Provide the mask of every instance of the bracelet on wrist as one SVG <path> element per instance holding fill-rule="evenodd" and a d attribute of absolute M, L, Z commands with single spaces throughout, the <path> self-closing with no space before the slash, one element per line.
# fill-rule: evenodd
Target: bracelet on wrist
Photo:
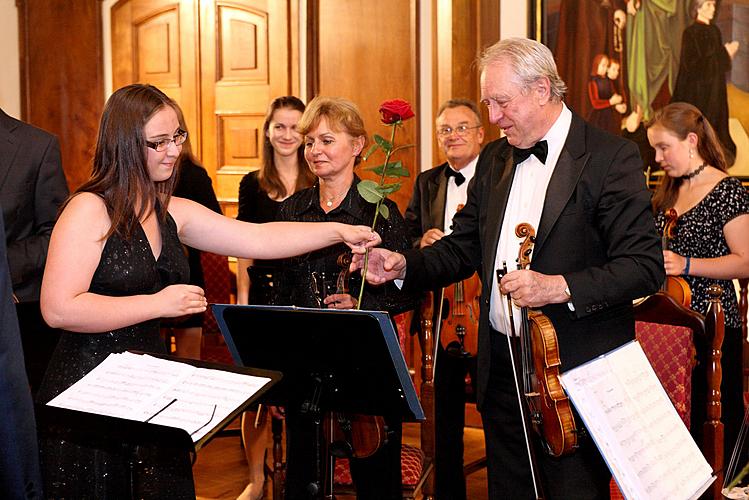
<path fill-rule="evenodd" d="M 686 261 L 684 270 L 683 275 L 688 276 L 689 276 L 691 260 L 691 258 L 690 256 L 686 256 Z"/>

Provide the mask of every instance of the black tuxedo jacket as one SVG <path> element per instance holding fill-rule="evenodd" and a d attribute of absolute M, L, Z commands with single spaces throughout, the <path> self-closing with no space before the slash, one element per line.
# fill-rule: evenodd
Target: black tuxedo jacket
<path fill-rule="evenodd" d="M 412 196 L 404 216 L 411 240 L 414 247 L 418 248 L 420 240 L 424 233 L 431 228 L 437 228 L 444 231 L 444 222 L 447 187 L 447 178 L 444 174 L 445 169 L 449 168 L 446 162 L 436 167 L 419 174 L 416 179 Z"/>
<path fill-rule="evenodd" d="M 68 189 L 61 165 L 59 143 L 53 135 L 9 116 L 0 109 L 0 199 L 2 203 L 2 213 L 5 223 L 8 260 L 12 281 L 13 291 L 20 301 L 38 301 L 42 277 L 50 235 L 56 219 L 58 208 L 68 195 Z"/>
<path fill-rule="evenodd" d="M 35 421 L 29 384 L 24 367 L 24 360 L 15 307 L 13 302 L 4 241 L 3 221 L 0 220 L 0 259 L 0 416 L 0 488 L 3 498 L 12 499 L 31 499 L 42 498 L 42 485 L 40 473 Z"/>
<path fill-rule="evenodd" d="M 546 274 L 564 276 L 569 286 L 575 311 L 570 311 L 567 304 L 554 304 L 543 307 L 541 311 L 550 318 L 557 332 L 563 371 L 572 368 L 635 338 L 631 300 L 655 292 L 665 278 L 661 248 L 650 206 L 650 196 L 645 186 L 638 150 L 634 144 L 590 126 L 573 113 L 571 128 L 548 187 L 532 258 L 531 269 Z M 487 389 L 491 359 L 489 308 L 491 287 L 496 286 L 495 260 L 500 231 L 514 173 L 511 147 L 504 138 L 489 144 L 483 149 L 470 187 L 466 206 L 455 216 L 453 233 L 427 249 L 406 251 L 407 271 L 403 289 L 433 289 L 467 277 L 477 270 L 483 280 L 478 355 L 478 403 L 480 408 Z"/>

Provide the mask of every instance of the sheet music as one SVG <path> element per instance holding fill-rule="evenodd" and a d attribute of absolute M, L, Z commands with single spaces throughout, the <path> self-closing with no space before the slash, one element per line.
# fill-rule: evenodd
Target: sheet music
<path fill-rule="evenodd" d="M 150 356 L 126 352 L 111 354 L 88 374 L 47 404 L 52 406 L 181 428 L 189 433 L 195 443 L 240 405 L 270 382 L 269 378 L 195 367 L 191 365 Z"/>
<path fill-rule="evenodd" d="M 712 470 L 677 413 L 638 343 L 634 341 L 608 354 L 562 374 L 560 380 L 609 466 L 624 496 L 629 499 L 695 498 L 713 482 Z"/>

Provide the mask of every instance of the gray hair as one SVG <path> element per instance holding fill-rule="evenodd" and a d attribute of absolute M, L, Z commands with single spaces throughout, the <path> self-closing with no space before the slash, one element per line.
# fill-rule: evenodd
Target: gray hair
<path fill-rule="evenodd" d="M 478 124 L 481 124 L 481 113 L 479 109 L 477 104 L 473 101 L 469 99 L 463 98 L 454 98 L 446 101 L 441 105 L 437 113 L 438 118 L 446 109 L 450 109 L 460 107 L 466 107 L 474 114 L 477 119 Z"/>
<path fill-rule="evenodd" d="M 500 41 L 484 50 L 479 59 L 479 70 L 483 72 L 488 66 L 501 61 L 506 61 L 511 65 L 515 73 L 514 80 L 526 89 L 540 78 L 545 77 L 549 79 L 551 98 L 555 101 L 562 101 L 567 90 L 567 86 L 558 74 L 553 55 L 549 49 L 539 42 L 525 38 L 509 38 Z"/>

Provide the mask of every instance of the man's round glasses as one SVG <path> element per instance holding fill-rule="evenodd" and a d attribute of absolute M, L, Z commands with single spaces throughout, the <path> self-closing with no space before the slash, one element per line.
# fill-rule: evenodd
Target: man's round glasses
<path fill-rule="evenodd" d="M 447 126 L 437 129 L 437 135 L 441 137 L 446 137 L 450 136 L 454 132 L 461 136 L 465 136 L 469 130 L 480 128 L 483 125 L 470 126 L 464 125 L 460 125 L 454 128 Z"/>
<path fill-rule="evenodd" d="M 181 146 L 186 140 L 188 136 L 188 132 L 184 130 L 179 129 L 176 133 L 172 138 L 167 138 L 159 140 L 154 142 L 150 141 L 146 141 L 146 145 L 150 148 L 158 152 L 162 152 L 166 150 L 171 142 L 174 142 L 175 146 Z"/>

